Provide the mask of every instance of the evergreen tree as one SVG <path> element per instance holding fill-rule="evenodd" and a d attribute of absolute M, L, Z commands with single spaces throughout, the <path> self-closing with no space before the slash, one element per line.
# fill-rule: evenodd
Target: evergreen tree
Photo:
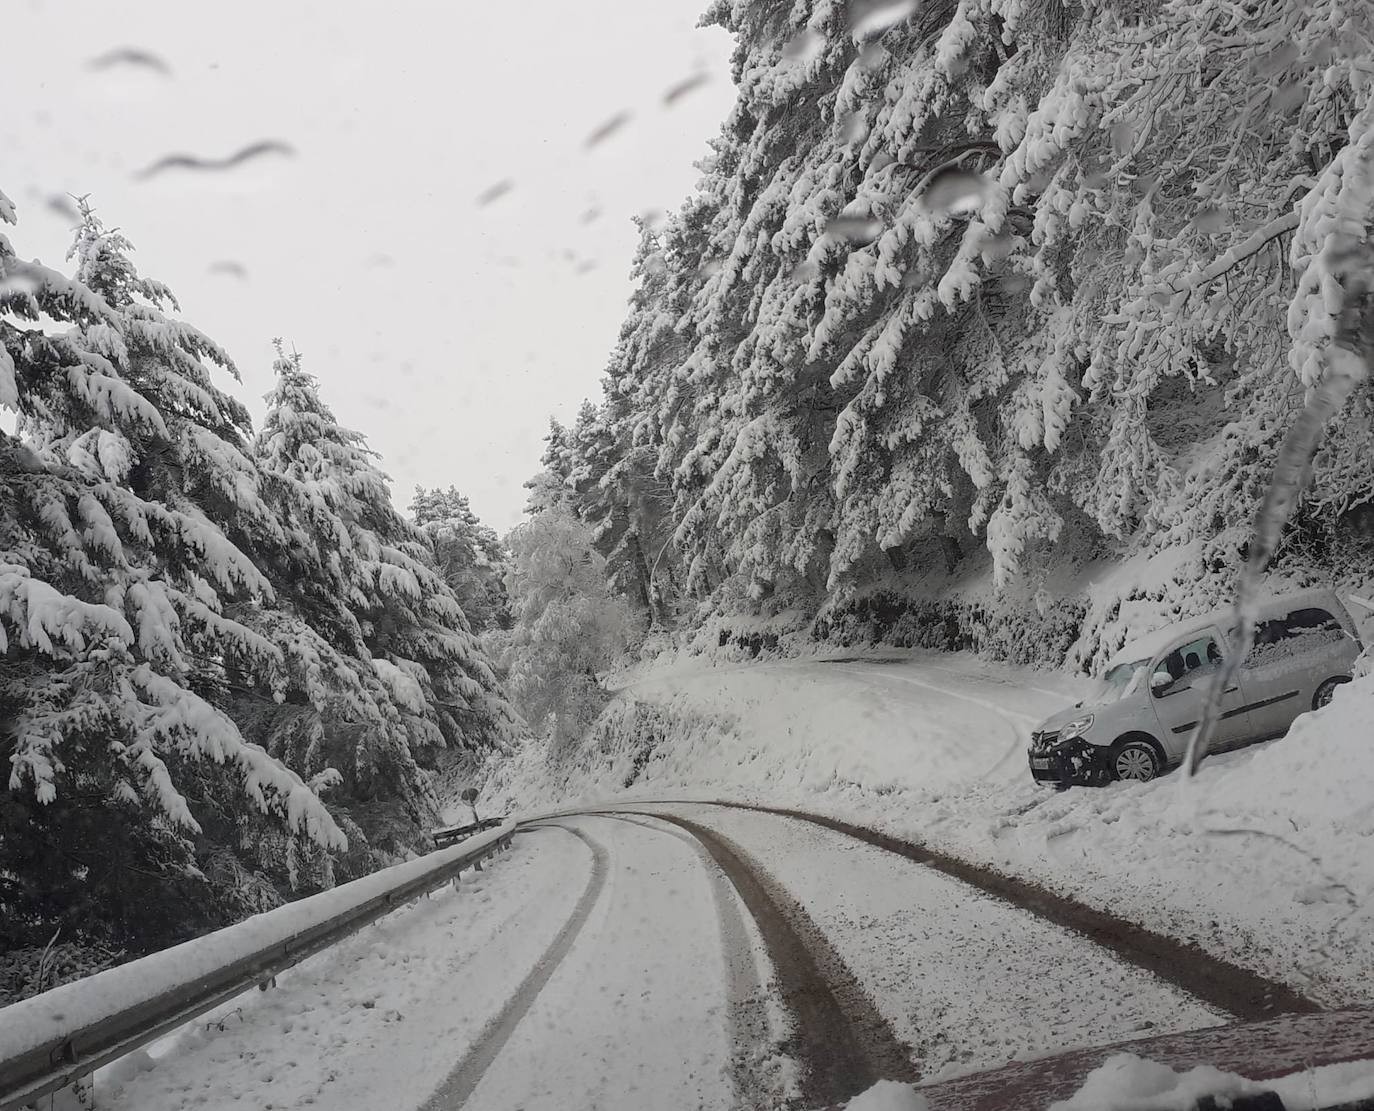
<path fill-rule="evenodd" d="M 509 626 L 509 607 L 503 580 L 506 554 L 495 531 L 482 523 L 471 508 L 468 499 L 451 486 L 446 491 L 425 489 L 417 486 L 410 508 L 413 521 L 425 532 L 433 549 L 437 569 L 455 595 L 473 631 L 479 634 L 488 629 Z"/>
<path fill-rule="evenodd" d="M 1337 3 L 1264 0 L 1238 11 L 1220 1 L 1082 6 L 977 0 L 916 4 L 899 19 L 851 23 L 846 5 L 808 0 L 789 6 L 719 0 L 705 17 L 735 35 L 738 101 L 706 161 L 697 194 L 658 232 L 645 231 L 634 269 L 639 282 L 594 422 L 559 434 L 580 458 L 554 467 L 560 490 L 574 489 L 573 511 L 619 537 L 672 529 L 666 556 L 675 581 L 720 609 L 815 609 L 926 563 L 950 568 L 981 543 L 998 586 L 1035 585 L 1051 560 L 1176 549 L 1176 587 L 1203 605 L 1224 590 L 1291 413 L 1325 370 L 1339 282 L 1329 262 L 1337 226 L 1366 231 L 1374 220 L 1374 187 L 1364 171 L 1374 117 L 1367 60 L 1374 45 L 1374 10 Z M 1374 466 L 1365 450 L 1372 388 L 1360 386 L 1316 461 L 1314 484 L 1290 537 L 1335 537 L 1344 514 L 1370 497 Z M 628 473 L 665 483 L 672 505 L 625 496 L 614 483 Z"/>
<path fill-rule="evenodd" d="M 437 814 L 437 801 L 426 765 L 433 766 L 445 746 L 470 751 L 501 742 L 514 724 L 495 677 L 451 589 L 430 564 L 431 552 L 424 533 L 392 506 L 388 479 L 378 468 L 362 434 L 341 427 L 320 397 L 316 380 L 304 370 L 300 355 L 281 352 L 275 366 L 277 381 L 253 453 L 273 487 L 292 540 L 293 557 L 278 586 L 284 609 L 303 620 L 311 632 L 293 651 L 309 664 L 308 674 L 329 673 L 325 690 L 303 689 L 266 725 L 293 764 L 310 774 L 332 767 L 340 774 L 338 797 L 375 844 L 384 836 L 393 849 L 414 838 Z"/>
<path fill-rule="evenodd" d="M 235 537 L 271 538 L 280 531 L 244 449 L 248 418 L 242 407 L 213 385 L 208 363 L 234 373 L 229 359 L 202 334 L 163 312 L 176 304 L 166 287 L 138 276 L 125 237 L 106 228 L 83 200 L 73 280 L 19 257 L 0 235 L 0 405 L 17 414 L 17 434 L 0 436 L 0 751 L 10 772 L 0 815 L 5 939 L 13 943 L 51 932 L 52 922 L 110 936 L 119 945 L 158 945 L 227 914 L 197 863 L 222 816 L 239 831 L 275 827 L 320 851 L 342 849 L 346 839 L 321 801 L 302 779 L 245 738 L 221 705 L 234 675 L 268 688 L 281 679 L 281 649 L 231 613 L 236 606 L 271 606 L 274 592 Z M 0 219 L 13 224 L 14 208 L 0 195 Z"/>

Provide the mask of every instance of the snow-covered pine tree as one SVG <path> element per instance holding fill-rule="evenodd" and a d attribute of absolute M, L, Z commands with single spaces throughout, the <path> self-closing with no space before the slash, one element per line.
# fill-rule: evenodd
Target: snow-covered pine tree
<path fill-rule="evenodd" d="M 283 569 L 277 592 L 284 610 L 303 619 L 313 635 L 288 649 L 288 655 L 331 661 L 330 689 L 291 700 L 265 728 L 293 763 L 309 773 L 332 767 L 339 771 L 338 797 L 374 844 L 397 849 L 436 813 L 437 801 L 426 765 L 432 766 L 445 746 L 469 751 L 504 742 L 515 722 L 482 650 L 449 586 L 430 564 L 431 554 L 425 535 L 393 508 L 387 476 L 378 468 L 362 434 L 339 426 L 298 354 L 281 351 L 275 365 L 277 380 L 254 452 L 289 531 L 296 567 Z"/>
<path fill-rule="evenodd" d="M 1032 588 L 1051 559 L 1154 552 L 1172 566 L 1151 598 L 1160 605 L 1202 607 L 1225 591 L 1283 428 L 1318 374 L 1331 331 L 1332 283 L 1325 260 L 1336 224 L 1370 227 L 1369 176 L 1358 171 L 1370 136 L 1372 9 L 1331 1 L 1263 0 L 1239 13 L 1222 2 L 1072 5 L 976 0 L 917 3 L 888 22 L 851 24 L 848 5 L 813 0 L 781 7 L 758 0 L 718 0 L 705 17 L 735 34 L 738 102 L 706 162 L 698 192 L 663 228 L 647 236 L 635 263 L 641 279 L 607 382 L 606 407 L 632 398 L 634 435 L 614 449 L 624 461 L 646 446 L 658 454 L 653 473 L 671 483 L 675 566 L 720 609 L 810 607 L 987 549 L 995 582 Z M 1315 487 L 1288 538 L 1297 574 L 1305 557 L 1336 560 L 1342 515 L 1370 498 L 1370 386 L 1360 387 L 1317 460 Z M 1101 597 L 1079 648 L 1084 665 L 1115 646 L 1098 635 L 1119 599 Z"/>
<path fill-rule="evenodd" d="M 0 747 L 9 771 L 1 814 L 6 934 L 31 935 L 58 925 L 133 947 L 155 946 L 233 914 L 235 891 L 208 889 L 196 859 L 224 826 L 246 831 L 268 820 L 322 851 L 342 849 L 346 840 L 322 802 L 301 778 L 244 737 L 222 707 L 225 686 L 236 673 L 268 686 L 282 674 L 282 653 L 271 641 L 229 614 L 234 605 L 271 606 L 273 589 L 220 522 L 232 521 L 236 535 L 270 537 L 279 531 L 244 450 L 248 419 L 242 407 L 214 385 L 208 363 L 234 373 L 228 358 L 201 333 L 163 312 L 176 304 L 166 287 L 138 276 L 125 237 L 106 228 L 83 200 L 74 279 L 20 258 L 0 234 L 0 406 L 17 415 L 17 432 L 0 436 Z M 14 223 L 14 207 L 0 195 L 0 221 Z"/>
<path fill-rule="evenodd" d="M 426 533 L 433 550 L 436 567 L 456 597 L 473 631 L 479 634 L 488 629 L 509 626 L 509 605 L 504 586 L 504 566 L 507 556 L 495 531 L 482 523 L 470 506 L 469 500 L 455 488 L 426 490 L 418 485 L 410 506 L 412 520 Z"/>
<path fill-rule="evenodd" d="M 529 493 L 525 510 L 526 514 L 533 516 L 551 508 L 566 508 L 575 513 L 577 509 L 574 485 L 572 476 L 577 465 L 569 432 L 558 420 L 550 417 L 550 428 L 544 439 L 545 449 L 541 456 L 542 470 L 524 484 Z"/>

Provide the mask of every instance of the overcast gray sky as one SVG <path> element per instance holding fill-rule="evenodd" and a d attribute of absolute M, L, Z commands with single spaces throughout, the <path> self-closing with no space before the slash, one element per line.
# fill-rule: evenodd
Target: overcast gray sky
<path fill-rule="evenodd" d="M 271 337 L 284 336 L 301 350 L 340 420 L 367 433 L 405 507 L 415 484 L 460 487 L 483 518 L 502 531 L 518 521 L 550 414 L 570 419 L 583 397 L 594 396 L 630 292 L 627 270 L 636 239 L 631 215 L 679 206 L 700 176 L 693 168 L 731 107 L 728 35 L 694 27 L 706 0 L 622 0 L 362 3 L 247 0 L 220 4 L 167 0 L 9 0 L 4 14 L 6 111 L 0 118 L 0 186 L 19 206 L 20 224 L 8 233 L 20 255 L 61 263 L 72 221 L 47 205 L 51 194 L 90 192 L 101 215 L 133 239 L 141 271 L 172 286 L 188 319 L 228 349 L 244 378 L 239 392 L 259 419 L 271 378 Z M 170 169 L 141 181 L 136 174 L 170 152 L 220 158 L 258 140 L 282 140 L 298 150 L 295 158 L 269 156 L 214 173 Z M 124 46 L 151 52 L 171 70 L 120 64 L 93 71 L 88 62 Z M 700 71 L 709 80 L 665 107 L 664 92 Z M 630 122 L 589 150 L 587 136 L 622 112 Z M 476 197 L 503 179 L 514 188 L 483 207 Z"/>

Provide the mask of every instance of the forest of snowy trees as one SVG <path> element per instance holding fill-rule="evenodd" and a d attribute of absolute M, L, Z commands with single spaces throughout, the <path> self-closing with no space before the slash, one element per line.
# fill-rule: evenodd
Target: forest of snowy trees
<path fill-rule="evenodd" d="M 705 18 L 736 35 L 737 102 L 687 204 L 665 223 L 643 225 L 632 305 L 604 379 L 604 397 L 550 434 L 541 484 L 558 484 L 593 532 L 619 592 L 650 623 L 760 642 L 759 630 L 894 636 L 1088 668 L 1115 647 L 1131 606 L 1203 608 L 1229 592 L 1282 436 L 1320 373 L 1341 297 L 1330 259 L 1338 231 L 1363 241 L 1374 206 L 1374 7 L 1335 0 L 1187 0 L 930 0 L 860 4 L 827 0 L 715 0 Z M 1328 433 L 1308 493 L 1284 539 L 1277 567 L 1297 578 L 1367 578 L 1374 394 L 1366 382 Z M 1132 561 L 1151 568 L 1090 596 L 1074 589 L 1084 567 Z M 959 582 L 980 586 L 957 603 L 950 589 Z"/>
<path fill-rule="evenodd" d="M 177 315 L 171 291 L 137 273 L 128 241 L 84 203 L 67 274 L 23 259 L 0 234 L 0 738 L 8 776 L 0 801 L 0 953 L 62 953 L 88 964 L 165 944 L 372 868 L 420 844 L 456 755 L 500 751 L 526 727 L 556 745 L 581 735 L 607 699 L 600 677 L 635 643 L 770 646 L 785 634 L 959 647 L 1090 670 L 1118 645 L 1133 614 L 1202 609 L 1229 596 L 1283 437 L 1323 370 L 1343 302 L 1336 243 L 1365 240 L 1374 217 L 1374 5 L 1333 0 L 849 0 L 714 0 L 704 18 L 734 35 L 738 102 L 701 166 L 700 186 L 673 217 L 641 221 L 634 292 L 597 401 L 550 432 L 525 524 L 499 539 L 455 488 L 417 491 L 404 516 L 364 436 L 337 424 L 304 357 L 281 343 L 262 427 L 215 378 L 237 377 L 228 354 Z M 1279 545 L 1277 570 L 1296 580 L 1368 583 L 1374 528 L 1374 388 L 1364 382 L 1329 427 L 1307 491 Z M 16 224 L 16 207 L 0 193 L 0 223 Z"/>
<path fill-rule="evenodd" d="M 67 275 L 21 258 L 0 234 L 0 406 L 15 418 L 0 434 L 0 749 L 7 772 L 0 823 L 0 991 L 29 992 L 80 967 L 160 946 L 364 872 L 422 846 L 437 817 L 445 760 L 500 745 L 518 726 L 477 636 L 505 619 L 498 544 L 456 490 L 417 492 L 413 522 L 394 509 L 388 481 L 361 434 L 339 426 L 300 354 L 278 345 L 276 384 L 256 435 L 242 402 L 215 384 L 216 373 L 237 378 L 231 360 L 212 340 L 171 314 L 178 306 L 166 286 L 138 275 L 127 240 L 84 202 Z M 16 223 L 15 206 L 0 194 L 0 220 Z"/>

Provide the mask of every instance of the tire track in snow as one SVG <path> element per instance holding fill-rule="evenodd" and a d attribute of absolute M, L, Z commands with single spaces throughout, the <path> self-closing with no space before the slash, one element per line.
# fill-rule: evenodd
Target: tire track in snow
<path fill-rule="evenodd" d="M 674 828 L 660 817 L 651 818 L 633 813 L 607 813 L 608 817 L 677 839 L 690 846 L 701 861 L 709 877 L 720 930 L 720 937 L 727 974 L 727 1026 L 732 1052 L 730 1072 L 740 1108 L 766 1107 L 778 1102 L 778 1094 L 763 1068 L 763 1058 L 777 1042 L 770 1025 L 764 987 L 755 959 L 755 948 L 740 907 L 740 900 L 727 875 L 716 863 L 702 842 L 690 834 Z"/>
<path fill-rule="evenodd" d="M 1243 1020 L 1269 1019 L 1284 1013 L 1310 1013 L 1323 1009 L 1290 987 L 1212 955 L 1189 943 L 1171 938 L 1053 892 L 1041 886 L 893 836 L 833 818 L 794 809 L 724 801 L 664 800 L 666 804 L 706 805 L 757 812 L 808 822 L 850 837 L 932 869 L 1090 939 L 1124 961 L 1142 969 L 1215 1008 Z"/>
<path fill-rule="evenodd" d="M 548 828 L 556 828 L 581 840 L 592 854 L 592 871 L 584 890 L 567 921 L 539 960 L 518 986 L 507 1003 L 480 1033 L 464 1057 L 425 1104 L 424 1111 L 456 1111 L 465 1104 L 524 1016 L 568 953 L 591 913 L 605 885 L 609 858 L 605 849 L 578 829 L 550 823 Z M 524 829 L 546 828 L 541 825 Z"/>
<path fill-rule="evenodd" d="M 898 1039 L 848 967 L 804 909 L 726 837 L 691 820 L 668 814 L 621 810 L 676 825 L 696 838 L 720 867 L 755 920 L 776 973 L 782 1000 L 796 1021 L 790 1054 L 803 1063 L 802 1095 L 805 1106 L 825 1106 L 846 1101 L 883 1079 L 913 1081 L 919 1078 L 908 1047 Z"/>

